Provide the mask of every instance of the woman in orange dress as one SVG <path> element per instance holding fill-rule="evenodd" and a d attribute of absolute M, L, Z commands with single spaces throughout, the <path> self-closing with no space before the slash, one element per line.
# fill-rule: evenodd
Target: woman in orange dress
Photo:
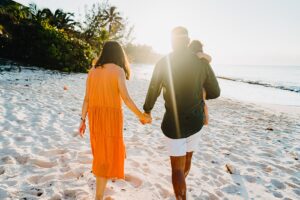
<path fill-rule="evenodd" d="M 130 97 L 127 90 L 125 80 L 130 78 L 130 71 L 127 59 L 125 53 L 120 44 L 114 41 L 110 41 L 105 43 L 101 54 L 94 67 L 89 71 L 86 83 L 86 92 L 82 108 L 81 123 L 79 129 L 80 135 L 83 136 L 84 132 L 86 115 L 88 115 L 90 134 L 90 140 L 93 157 L 92 170 L 93 173 L 96 177 L 96 200 L 103 199 L 104 190 L 108 179 L 116 178 L 117 179 L 124 179 L 124 170 L 125 148 L 123 137 L 123 125 L 122 100 L 133 113 L 138 117 L 140 121 L 145 123 L 151 121 L 151 118 L 147 115 L 142 113 L 136 106 Z"/>

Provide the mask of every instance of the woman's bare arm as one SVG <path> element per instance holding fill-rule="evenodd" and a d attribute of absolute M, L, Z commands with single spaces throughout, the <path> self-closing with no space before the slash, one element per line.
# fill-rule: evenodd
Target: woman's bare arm
<path fill-rule="evenodd" d="M 84 100 L 82 106 L 81 120 L 82 119 L 84 119 L 85 121 L 88 110 L 88 105 L 89 101 L 88 97 L 89 99 L 88 91 L 88 87 L 89 81 L 88 81 L 90 73 L 91 72 L 89 72 L 86 82 L 86 87 Z M 93 69 L 94 68 L 90 69 L 93 70 Z"/>
<path fill-rule="evenodd" d="M 85 120 L 87 114 L 88 106 L 88 95 L 86 94 L 84 98 L 83 104 L 82 105 L 82 109 L 81 118 Z"/>
<path fill-rule="evenodd" d="M 137 107 L 131 98 L 128 92 L 126 85 L 126 80 L 124 71 L 122 70 L 121 74 L 119 77 L 118 81 L 118 85 L 120 93 L 121 96 L 125 104 L 140 120 L 150 122 L 151 120 L 149 119 L 150 117 L 142 113 Z"/>
<path fill-rule="evenodd" d="M 88 92 L 89 77 L 90 73 L 89 72 L 86 82 L 86 87 L 84 100 L 82 104 L 81 120 L 78 131 L 81 137 L 83 137 L 85 130 L 86 125 L 85 127 L 86 116 L 88 111 L 89 98 L 88 100 L 89 97 Z"/>

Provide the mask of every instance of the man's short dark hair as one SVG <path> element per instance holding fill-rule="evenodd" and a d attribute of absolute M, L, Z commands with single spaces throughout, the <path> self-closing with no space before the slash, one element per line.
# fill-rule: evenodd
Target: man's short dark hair
<path fill-rule="evenodd" d="M 188 31 L 185 27 L 179 26 L 177 27 L 175 27 L 172 31 L 172 37 L 188 37 Z"/>
<path fill-rule="evenodd" d="M 177 27 L 175 27 L 172 31 L 172 46 L 173 50 L 176 50 L 183 49 L 187 48 L 190 41 L 188 34 L 188 30 L 186 28 L 179 26 Z"/>

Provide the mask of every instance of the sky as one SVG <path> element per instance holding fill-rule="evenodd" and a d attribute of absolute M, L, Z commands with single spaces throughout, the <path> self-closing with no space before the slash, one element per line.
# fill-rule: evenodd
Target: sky
<path fill-rule="evenodd" d="M 236 65 L 300 65 L 300 0 L 183 0 L 125 0 L 109 0 L 110 4 L 117 6 L 122 15 L 128 19 L 129 23 L 135 27 L 134 30 L 135 43 L 151 45 L 156 52 L 164 54 L 171 51 L 170 34 L 171 30 L 177 26 L 185 26 L 189 31 L 190 38 L 200 40 L 204 45 L 204 51 L 211 55 L 215 64 Z M 33 2 L 37 4 L 40 8 L 47 7 L 53 10 L 60 8 L 66 11 L 74 12 L 77 18 L 84 16 L 85 6 L 89 7 L 94 3 L 104 1 L 90 0 L 15 0 L 26 5 Z"/>

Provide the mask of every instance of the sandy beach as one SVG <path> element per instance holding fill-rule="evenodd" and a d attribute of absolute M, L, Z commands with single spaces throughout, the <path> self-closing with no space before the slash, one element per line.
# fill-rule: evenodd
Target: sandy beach
<path fill-rule="evenodd" d="M 37 70 L 23 69 L 22 71 L 2 72 L 0 78 L 0 199 L 45 199 L 49 200 L 70 199 L 92 199 L 95 191 L 95 180 L 91 172 L 91 163 L 92 159 L 88 131 L 83 139 L 78 136 L 77 131 L 80 119 L 81 106 L 84 95 L 86 74 L 63 74 L 56 72 Z M 239 102 L 222 97 L 216 100 L 208 101 L 210 117 L 210 125 L 202 129 L 201 141 L 199 145 L 199 151 L 194 154 L 192 169 L 187 180 L 188 198 L 198 200 L 222 200 L 254 199 L 269 200 L 274 199 L 295 200 L 300 198 L 300 112 L 294 112 L 291 116 L 286 109 L 273 110 L 271 106 L 265 107 L 250 103 Z M 124 133 L 127 155 L 125 172 L 126 176 L 125 180 L 109 181 L 106 193 L 106 198 L 110 197 L 117 200 L 142 200 L 174 199 L 171 181 L 170 163 L 166 151 L 160 125 L 164 110 L 163 100 L 160 98 L 153 111 L 153 124 L 145 126 L 141 125 L 135 116 L 124 106 Z M 142 108 L 148 85 L 148 81 L 133 75 L 133 79 L 128 82 L 129 91 L 134 101 Z"/>

